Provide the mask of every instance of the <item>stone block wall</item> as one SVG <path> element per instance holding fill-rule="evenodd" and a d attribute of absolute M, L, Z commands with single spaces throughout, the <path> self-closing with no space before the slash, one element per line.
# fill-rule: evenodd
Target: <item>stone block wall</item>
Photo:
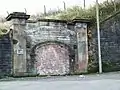
<path fill-rule="evenodd" d="M 102 56 L 103 61 L 104 59 L 103 64 L 103 69 L 104 67 L 103 71 L 115 71 L 120 70 L 120 14 L 112 18 L 107 21 L 104 22 L 104 24 L 101 24 L 101 44 Z"/>
<path fill-rule="evenodd" d="M 35 72 L 35 69 L 33 64 L 35 63 L 35 59 L 34 57 L 36 56 L 34 51 L 35 47 L 39 46 L 44 43 L 44 44 L 46 43 L 47 44 L 52 42 L 53 43 L 66 45 L 71 49 L 70 56 L 70 71 L 74 72 L 75 73 L 87 72 L 88 52 L 87 40 L 87 24 L 82 22 L 71 24 L 70 25 L 65 22 L 60 22 L 62 21 L 56 22 L 44 22 L 38 21 L 33 23 L 32 21 L 29 21 L 26 26 L 26 30 L 25 30 L 27 37 L 27 57 L 28 71 L 31 72 Z M 33 55 L 30 54 L 32 53 Z"/>
<path fill-rule="evenodd" d="M 28 72 L 34 73 L 33 72 L 37 73 L 35 72 L 35 68 L 36 69 L 34 65 L 35 65 L 35 55 L 36 57 L 34 49 L 37 49 L 35 48 L 44 44 L 47 49 L 47 44 L 56 44 L 58 46 L 58 50 L 59 48 L 58 44 L 59 45 L 61 46 L 62 43 L 63 46 L 66 45 L 72 50 L 68 53 L 71 53 L 71 59 L 72 57 L 75 61 L 75 54 L 77 54 L 77 51 L 76 53 L 74 47 L 78 45 L 77 44 L 76 34 L 75 30 L 70 28 L 68 30 L 68 28 L 67 24 L 63 22 L 64 23 L 59 22 L 44 22 L 37 21 L 33 23 L 31 22 L 33 21 L 29 21 L 29 23 L 27 23 L 25 33 L 26 31 L 27 39 L 27 63 L 28 67 L 27 65 Z M 69 71 L 74 71 L 73 68 L 75 67 L 71 66 L 74 67 Z M 49 25 L 46 25 L 46 23 L 48 24 L 49 23 Z M 74 25 L 70 26 L 73 27 L 74 27 Z M 72 64 L 72 62 L 70 63 Z M 51 47 L 52 49 L 52 46 Z M 50 57 L 49 58 L 50 60 Z"/>
<path fill-rule="evenodd" d="M 5 35 L 2 37 L 0 37 L 0 76 L 3 75 L 1 76 L 6 75 L 11 75 L 12 73 L 12 47 L 11 40 L 9 35 Z"/>
<path fill-rule="evenodd" d="M 26 31 L 26 33 L 28 37 L 28 38 L 32 38 L 30 40 L 32 46 L 33 46 L 40 43 L 48 41 L 59 41 L 61 42 L 69 45 L 70 44 L 74 45 L 75 43 L 76 45 L 76 39 L 75 35 L 76 33 L 75 31 L 71 29 L 67 29 L 67 25 L 66 23 L 62 23 L 56 22 L 58 23 L 53 22 L 49 22 L 50 25 L 49 26 L 45 25 L 43 25 L 42 27 L 41 22 L 37 21 L 39 22 L 33 23 L 27 23 L 25 33 Z M 47 23 L 46 21 L 45 23 Z M 59 25 L 56 25 L 57 24 Z"/>
<path fill-rule="evenodd" d="M 102 62 L 103 72 L 114 71 L 119 71 L 120 69 L 120 14 L 116 14 L 118 15 L 114 16 L 111 18 L 101 23 L 100 28 L 101 44 L 101 48 Z M 93 62 L 89 62 L 93 64 L 89 66 L 93 67 L 95 68 L 91 68 L 95 70 L 93 71 L 98 71 L 98 51 L 97 46 L 98 48 L 97 43 L 97 32 L 95 31 L 98 31 L 94 28 L 91 33 L 92 33 L 92 38 L 93 39 L 89 40 L 90 47 L 89 48 L 89 57 L 90 57 L 89 59 L 93 60 Z"/>
<path fill-rule="evenodd" d="M 26 20 L 29 19 L 30 15 L 26 15 L 26 13 L 20 12 L 15 12 L 10 14 L 6 17 L 6 18 L 9 23 L 10 21 L 10 27 L 13 31 L 13 39 L 18 42 L 13 44 L 13 63 L 13 74 L 18 76 L 22 76 L 31 74 L 38 74 L 37 71 L 41 72 L 43 73 L 44 69 L 47 69 L 49 71 L 45 71 L 48 73 L 44 73 L 45 74 L 49 73 L 50 75 L 53 74 L 68 74 L 68 70 L 70 74 L 71 73 L 75 74 L 76 73 L 83 73 L 87 72 L 88 56 L 88 52 L 87 33 L 87 25 L 88 21 L 80 20 L 73 20 L 70 22 L 63 20 L 42 19 L 35 21 Z M 39 65 L 42 61 L 40 60 L 42 60 L 46 61 L 40 65 L 46 65 L 45 68 L 41 69 L 43 70 L 43 71 L 38 71 L 41 70 L 36 71 L 38 67 L 39 68 L 43 66 L 36 67 L 36 65 Z M 52 60 L 54 60 L 56 67 L 58 67 L 58 69 L 57 70 L 53 70 L 49 69 L 53 66 Z M 49 58 L 48 59 L 47 54 L 49 54 Z M 39 57 L 43 57 L 43 59 L 41 58 Z M 66 53 L 65 54 L 65 55 L 62 54 Z M 55 53 L 53 54 L 50 53 Z M 52 55 L 53 55 L 53 59 L 52 56 Z M 55 60 L 56 57 L 56 62 Z M 53 72 L 55 73 L 50 73 Z"/>
<path fill-rule="evenodd" d="M 0 74 L 10 75 L 12 71 L 13 73 L 17 75 L 26 75 L 30 73 L 36 74 L 35 67 L 34 69 L 35 58 L 35 54 L 34 50 L 38 49 L 35 47 L 37 47 L 49 44 L 48 47 L 56 47 L 54 48 L 55 50 L 57 46 L 58 47 L 62 50 L 60 47 L 62 45 L 66 47 L 67 45 L 67 49 L 64 48 L 63 51 L 66 51 L 69 47 L 71 51 L 66 53 L 71 53 L 69 57 L 70 59 L 70 70 L 75 73 L 88 72 L 86 71 L 98 72 L 98 60 L 97 39 L 97 31 L 95 27 L 94 28 L 90 28 L 90 30 L 87 30 L 87 23 L 82 21 L 74 22 L 72 24 L 65 21 L 64 22 L 60 20 L 60 22 L 53 21 L 51 22 L 44 22 L 44 20 L 40 21 L 35 21 L 35 22 L 27 20 L 30 17 L 24 13 L 16 12 L 12 14 L 10 14 L 7 18 L 7 20 L 11 22 L 11 27 L 13 30 L 13 39 L 17 40 L 18 42 L 16 45 L 15 43 L 12 49 L 12 47 L 11 40 L 9 36 L 10 35 L 3 36 L 5 37 L 0 38 Z M 120 14 L 117 14 L 117 15 L 107 20 L 100 25 L 101 43 L 102 60 L 103 70 L 104 72 L 109 71 L 115 71 L 120 70 Z M 12 53 L 13 48 L 14 50 L 14 56 Z M 49 48 L 46 46 L 43 48 L 46 50 L 45 48 Z M 12 54 L 14 58 L 12 60 Z M 41 51 L 38 55 L 42 53 Z M 17 51 L 22 50 L 19 52 Z M 39 50 L 41 50 L 40 47 Z"/>

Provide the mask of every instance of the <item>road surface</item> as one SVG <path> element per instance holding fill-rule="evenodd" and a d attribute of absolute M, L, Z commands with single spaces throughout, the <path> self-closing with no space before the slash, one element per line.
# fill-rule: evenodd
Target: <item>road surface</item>
<path fill-rule="evenodd" d="M 25 78 L 9 79 L 4 79 L 0 81 L 0 90 L 120 90 L 120 73 L 108 73 L 110 74 L 94 75 L 88 75 L 82 76 L 84 75 L 76 76 L 68 76 L 52 77 L 40 78 L 40 77 Z"/>

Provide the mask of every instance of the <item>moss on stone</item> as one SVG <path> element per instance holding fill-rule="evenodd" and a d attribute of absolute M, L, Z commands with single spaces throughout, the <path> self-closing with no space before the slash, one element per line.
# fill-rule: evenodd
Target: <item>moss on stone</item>
<path fill-rule="evenodd" d="M 94 57 L 89 55 L 88 66 L 88 73 L 94 73 L 98 72 L 98 62 L 94 60 Z"/>

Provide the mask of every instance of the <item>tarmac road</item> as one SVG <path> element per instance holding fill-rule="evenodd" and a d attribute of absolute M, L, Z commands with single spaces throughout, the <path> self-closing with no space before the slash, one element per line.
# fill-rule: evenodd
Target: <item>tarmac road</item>
<path fill-rule="evenodd" d="M 10 80 L 4 79 L 0 81 L 0 90 L 120 90 L 120 73 L 108 73 L 110 74 L 106 74 L 98 75 L 99 74 L 93 75 L 87 75 L 83 76 L 85 75 L 75 76 L 63 76 L 51 77 L 41 78 L 37 77 L 27 78 L 22 78 L 12 79 Z"/>

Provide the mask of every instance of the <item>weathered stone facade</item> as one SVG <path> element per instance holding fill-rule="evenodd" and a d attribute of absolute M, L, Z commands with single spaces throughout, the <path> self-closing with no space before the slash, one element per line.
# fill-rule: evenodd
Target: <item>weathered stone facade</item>
<path fill-rule="evenodd" d="M 16 42 L 13 47 L 14 49 L 13 67 L 13 71 L 14 75 L 26 75 L 30 74 L 49 75 L 58 75 L 65 74 L 80 73 L 87 72 L 88 56 L 87 34 L 87 22 L 89 21 L 79 20 L 73 20 L 72 22 L 68 22 L 63 20 L 51 20 L 47 19 L 35 21 L 26 20 L 30 17 L 24 13 L 22 13 L 16 12 L 9 15 L 8 15 L 7 19 L 10 23 L 11 24 L 11 28 L 13 31 L 13 39 L 18 42 Z"/>
<path fill-rule="evenodd" d="M 25 75 L 56 75 L 71 74 L 88 72 L 98 72 L 98 62 L 97 37 L 97 33 L 95 27 L 93 29 L 93 27 L 88 30 L 87 29 L 87 23 L 89 22 L 82 20 L 73 20 L 72 22 L 68 22 L 63 20 L 55 20 L 43 19 L 35 21 L 26 20 L 30 17 L 24 13 L 20 13 L 16 12 L 18 13 L 13 13 L 8 16 L 7 19 L 10 24 L 11 28 L 13 32 L 13 40 L 11 40 L 11 34 L 9 35 L 5 35 L 4 37 L 0 38 L 0 74 L 6 75 L 10 75 L 11 74 L 20 76 Z M 102 63 L 104 72 L 109 71 L 115 71 L 120 70 L 120 19 L 120 15 L 119 13 L 114 16 L 101 23 L 101 28 L 100 32 L 101 38 Z"/>
<path fill-rule="evenodd" d="M 58 46 L 58 50 L 60 50 L 59 47 L 60 46 L 62 45 L 65 50 L 64 46 L 65 46 L 73 51 L 72 53 L 70 52 L 72 51 L 68 52 L 68 53 L 75 54 L 73 48 L 74 45 L 76 45 L 75 32 L 72 30 L 67 29 L 67 28 L 64 22 L 60 23 L 61 22 L 39 22 L 41 21 L 34 23 L 27 23 L 26 28 L 26 33 L 28 37 L 27 41 L 29 44 L 28 48 L 26 49 L 33 50 L 30 52 L 34 55 L 29 54 L 26 56 L 31 57 L 33 58 L 33 61 L 37 61 L 36 60 L 35 58 L 39 56 L 36 56 L 36 54 L 38 54 L 36 50 L 37 47 L 42 45 L 44 49 L 46 47 L 47 49 L 46 44 L 47 46 L 49 45 L 56 44 L 53 46 L 58 45 L 56 48 L 56 50 Z M 53 57 L 50 57 L 49 56 L 50 54 L 49 52 L 49 55 L 45 56 L 43 54 L 43 58 L 48 57 L 49 57 L 48 59 L 49 59 L 48 61 L 48 63 L 51 58 L 52 59 L 51 62 L 51 63 L 55 63 L 53 62 L 55 61 Z M 30 66 L 28 66 L 29 70 L 29 71 L 33 69 L 30 68 L 36 69 L 34 65 Z M 48 23 L 52 25 L 46 26 L 47 25 L 42 26 L 41 23 L 45 23 L 49 24 Z M 69 63 L 69 57 L 67 61 L 65 59 L 65 62 L 61 65 L 62 67 L 65 63 Z M 27 60 L 29 60 L 29 63 L 35 64 L 35 62 L 34 63 L 30 62 L 31 60 L 31 58 Z M 61 52 L 57 53 L 58 52 L 54 53 L 59 55 L 60 53 Z M 47 62 L 43 62 L 41 65 L 41 66 L 45 63 Z M 52 50 L 51 47 L 52 49 L 52 46 L 48 48 Z M 68 68 L 66 69 L 69 69 L 69 65 L 67 66 Z M 52 70 L 52 67 L 50 71 L 52 71 L 54 68 Z M 47 50 L 46 48 L 45 52 Z M 73 57 L 71 55 L 69 56 Z M 60 63 L 56 62 L 57 63 L 59 64 Z M 59 71 L 58 74 L 60 74 Z M 44 42 L 44 47 L 43 45 Z M 39 50 L 38 52 L 40 52 Z M 62 55 L 61 57 L 63 57 Z M 56 60 L 57 61 L 57 57 Z M 59 59 L 58 61 L 60 61 Z M 56 25 L 57 24 L 59 25 Z M 61 25 L 62 24 L 64 25 Z"/>

